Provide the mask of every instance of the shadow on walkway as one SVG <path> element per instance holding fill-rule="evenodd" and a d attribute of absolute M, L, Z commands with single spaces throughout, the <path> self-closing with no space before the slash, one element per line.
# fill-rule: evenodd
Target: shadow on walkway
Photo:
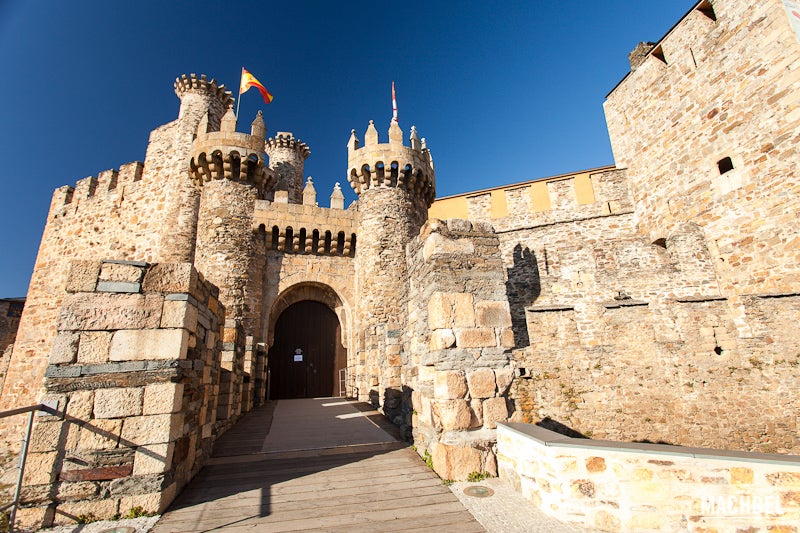
<path fill-rule="evenodd" d="M 400 531 L 427 530 L 467 532 L 484 530 L 436 475 L 428 469 L 416 453 L 382 428 L 393 429 L 371 406 L 334 398 L 320 399 L 282 400 L 249 413 L 217 442 L 212 459 L 192 481 L 154 528 L 153 532 L 250 531 L 351 531 L 355 529 L 370 531 Z"/>

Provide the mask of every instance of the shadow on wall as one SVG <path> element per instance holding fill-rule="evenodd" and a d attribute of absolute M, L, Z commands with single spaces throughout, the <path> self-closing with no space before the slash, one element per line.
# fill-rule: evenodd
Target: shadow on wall
<path fill-rule="evenodd" d="M 533 304 L 538 298 L 541 293 L 541 283 L 538 262 L 534 253 L 527 247 L 523 249 L 521 244 L 516 244 L 513 253 L 513 266 L 507 270 L 506 294 L 509 302 L 515 343 L 515 348 L 521 348 L 531 345 L 528 333 L 525 308 Z"/>
<path fill-rule="evenodd" d="M 585 435 L 564 424 L 552 419 L 548 417 L 546 417 L 535 424 L 535 425 L 569 437 L 585 439 L 590 438 Z"/>

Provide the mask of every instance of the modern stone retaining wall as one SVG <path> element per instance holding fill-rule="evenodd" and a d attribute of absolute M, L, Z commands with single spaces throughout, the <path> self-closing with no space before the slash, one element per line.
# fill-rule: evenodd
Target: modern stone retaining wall
<path fill-rule="evenodd" d="M 217 299 L 218 289 L 204 279 L 190 264 L 154 264 L 125 261 L 80 261 L 72 264 L 55 337 L 45 377 L 45 403 L 64 413 L 64 417 L 39 416 L 35 422 L 24 480 L 23 508 L 16 515 L 23 525 L 36 527 L 69 523 L 92 517 L 106 519 L 137 506 L 150 513 L 162 512 L 200 467 L 210 451 L 219 426 L 229 421 L 218 421 L 217 396 L 225 398 L 228 391 L 220 391 L 220 338 L 225 312 Z M 231 354 L 243 354 L 243 346 L 231 346 Z"/>
<path fill-rule="evenodd" d="M 545 512 L 564 521 L 603 531 L 676 531 L 705 532 L 740 531 L 796 531 L 796 524 L 800 523 L 800 456 L 751 453 L 651 444 L 628 443 L 571 438 L 530 424 L 500 423 L 497 430 L 499 474 L 513 483 L 516 489 Z"/>

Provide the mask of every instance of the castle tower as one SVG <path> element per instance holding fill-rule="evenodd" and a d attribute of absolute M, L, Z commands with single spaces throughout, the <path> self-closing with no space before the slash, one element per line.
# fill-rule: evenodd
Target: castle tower
<path fill-rule="evenodd" d="M 359 226 L 359 246 L 355 257 L 356 267 L 357 312 L 359 324 L 357 383 L 360 399 L 382 405 L 385 414 L 397 423 L 402 423 L 402 402 L 403 334 L 406 330 L 408 279 L 405 251 L 407 243 L 416 235 L 427 218 L 427 210 L 435 198 L 435 179 L 432 158 L 412 127 L 410 146 L 403 146 L 403 134 L 397 122 L 392 121 L 389 131 L 389 143 L 380 145 L 374 124 L 371 120 L 365 135 L 365 144 L 361 148 L 354 129 L 348 143 L 348 180 L 358 196 Z"/>
<path fill-rule="evenodd" d="M 218 130 L 221 118 L 233 101 L 225 86 L 207 78 L 191 74 L 178 77 L 174 84 L 175 92 L 182 102 L 177 120 L 163 126 L 152 133 L 148 147 L 143 179 L 153 179 L 162 182 L 166 190 L 166 208 L 169 212 L 167 218 L 175 223 L 161 229 L 159 237 L 159 259 L 168 262 L 193 262 L 197 225 L 197 211 L 199 203 L 199 192 L 192 184 L 187 172 L 187 163 L 192 154 L 192 144 L 200 122 L 206 123 L 205 130 Z"/>
<path fill-rule="evenodd" d="M 288 203 L 298 204 L 302 203 L 304 185 L 303 180 L 305 159 L 310 155 L 310 149 L 304 142 L 295 138 L 291 132 L 278 132 L 275 137 L 266 140 L 266 151 L 269 156 L 269 167 L 275 173 L 277 181 L 275 193 L 288 192 Z M 277 197 L 275 201 L 284 201 Z"/>

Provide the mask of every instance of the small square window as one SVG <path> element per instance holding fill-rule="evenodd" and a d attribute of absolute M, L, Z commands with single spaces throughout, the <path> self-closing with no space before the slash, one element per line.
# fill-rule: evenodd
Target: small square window
<path fill-rule="evenodd" d="M 717 162 L 717 165 L 720 175 L 726 174 L 734 169 L 734 165 L 732 159 L 729 157 L 725 157 Z"/>

